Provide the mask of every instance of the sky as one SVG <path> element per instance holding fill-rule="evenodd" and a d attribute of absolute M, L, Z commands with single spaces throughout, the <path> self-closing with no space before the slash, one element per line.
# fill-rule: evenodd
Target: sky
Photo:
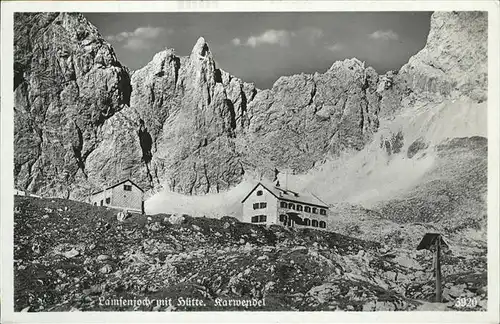
<path fill-rule="evenodd" d="M 324 72 L 336 61 L 355 57 L 373 67 L 380 74 L 393 70 L 397 70 L 425 45 L 430 26 L 430 12 L 250 12 L 178 13 L 84 13 L 87 18 L 113 46 L 120 62 L 133 70 L 139 69 L 147 64 L 156 53 L 167 48 L 173 48 L 178 56 L 189 55 L 198 38 L 203 35 L 208 44 L 218 67 L 247 82 L 254 82 L 259 89 L 271 88 L 273 84 L 280 76 L 302 73 Z"/>

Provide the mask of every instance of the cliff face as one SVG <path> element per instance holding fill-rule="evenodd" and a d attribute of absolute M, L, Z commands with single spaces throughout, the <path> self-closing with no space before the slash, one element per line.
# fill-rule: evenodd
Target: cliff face
<path fill-rule="evenodd" d="M 112 47 L 104 41 L 96 29 L 81 14 L 61 13 L 30 13 L 15 15 L 15 45 L 14 62 L 15 108 L 14 121 L 15 127 L 14 142 L 15 152 L 14 161 L 16 186 L 32 191 L 52 195 L 67 196 L 76 189 L 75 182 L 85 182 L 87 177 L 86 160 L 102 140 L 102 126 L 107 120 L 129 103 L 131 91 L 128 72 L 117 60 Z"/>
<path fill-rule="evenodd" d="M 391 119 L 401 111 L 451 98 L 465 98 L 477 103 L 486 100 L 486 53 L 486 14 L 472 12 L 464 13 L 445 12 L 433 14 L 427 45 L 401 69 L 381 76 L 358 60 L 352 59 L 336 62 L 324 73 L 294 75 L 279 78 L 271 89 L 261 90 L 217 68 L 208 44 L 201 37 L 195 45 L 190 56 L 180 58 L 170 49 L 157 53 L 148 65 L 130 75 L 117 60 L 110 45 L 103 40 L 95 28 L 79 14 L 25 14 L 16 16 L 15 41 L 15 172 L 16 186 L 44 194 L 81 196 L 92 190 L 128 177 L 145 188 L 167 188 L 181 193 L 196 194 L 214 192 L 229 188 L 240 182 L 244 173 L 257 171 L 257 175 L 271 177 L 275 168 L 301 173 L 320 163 L 326 158 L 347 149 L 361 150 L 372 138 L 382 120 Z M 397 129 L 394 134 L 381 134 L 388 138 L 397 138 Z"/>
<path fill-rule="evenodd" d="M 297 172 L 304 172 L 322 160 L 330 153 L 336 153 L 345 149 L 361 149 L 365 143 L 378 128 L 379 96 L 376 91 L 378 76 L 373 68 L 366 68 L 363 63 L 355 58 L 334 63 L 326 73 L 310 75 L 295 75 L 278 79 L 271 89 L 260 92 L 249 105 L 250 123 L 246 139 L 247 161 L 258 168 L 264 168 L 261 172 L 270 171 L 275 167 L 292 169 Z"/>
<path fill-rule="evenodd" d="M 392 71 L 381 77 L 378 91 L 382 95 L 381 106 L 381 116 L 391 116 L 404 109 L 422 105 L 439 103 L 445 100 L 454 100 L 458 99 L 467 100 L 473 103 L 481 103 L 487 100 L 487 75 L 488 71 L 487 54 L 488 17 L 486 12 L 436 12 L 432 14 L 430 30 L 425 47 L 415 55 L 398 71 Z"/>
<path fill-rule="evenodd" d="M 399 105 L 401 112 L 383 126 L 387 131 L 380 131 L 381 140 L 392 159 L 397 161 L 410 160 L 416 165 L 421 164 L 421 176 L 404 190 L 386 197 L 373 205 L 384 217 L 400 222 L 420 221 L 437 223 L 443 226 L 440 232 L 461 237 L 469 245 L 468 239 L 485 238 L 487 219 L 488 137 L 487 130 L 487 75 L 487 34 L 488 18 L 486 12 L 437 12 L 432 15 L 430 32 L 425 47 L 415 55 L 399 71 L 397 85 L 388 91 L 395 100 L 394 93 L 400 93 Z M 477 235 L 471 235 L 468 230 L 477 231 Z M 424 168 L 426 158 L 430 162 Z M 391 168 L 396 171 L 397 166 Z"/>
<path fill-rule="evenodd" d="M 487 100 L 487 39 L 488 21 L 486 12 L 437 12 L 432 15 L 431 26 L 426 45 L 421 51 L 412 57 L 406 65 L 401 68 L 401 73 L 414 93 L 418 95 L 427 94 L 443 97 L 449 97 L 456 98 L 462 96 L 466 96 L 477 102 L 481 102 Z"/>

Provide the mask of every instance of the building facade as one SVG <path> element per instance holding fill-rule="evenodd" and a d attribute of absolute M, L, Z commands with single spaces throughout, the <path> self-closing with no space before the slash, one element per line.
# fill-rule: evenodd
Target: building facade
<path fill-rule="evenodd" d="M 14 189 L 14 195 L 23 196 L 28 196 L 32 197 L 41 198 L 41 196 L 33 194 L 25 190 Z"/>
<path fill-rule="evenodd" d="M 293 227 L 326 229 L 329 212 L 329 206 L 314 195 L 306 195 L 279 187 L 266 185 L 258 183 L 242 201 L 242 208 L 243 222 L 268 225 L 275 224 L 279 224 L 285 226 Z"/>
<path fill-rule="evenodd" d="M 144 191 L 138 186 L 130 180 L 126 180 L 109 187 L 105 189 L 94 193 L 90 196 L 89 201 L 92 205 L 99 206 L 106 206 L 112 208 L 124 209 L 133 212 L 144 213 Z"/>

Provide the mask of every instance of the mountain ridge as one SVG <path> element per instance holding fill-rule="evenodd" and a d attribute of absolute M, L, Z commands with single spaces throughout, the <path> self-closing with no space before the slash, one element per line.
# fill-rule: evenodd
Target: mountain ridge
<path fill-rule="evenodd" d="M 376 71 L 357 59 L 350 59 L 334 62 L 325 73 L 303 74 L 279 77 L 270 89 L 260 89 L 218 68 L 206 40 L 201 36 L 188 57 L 177 57 L 173 49 L 167 49 L 156 54 L 146 66 L 131 73 L 123 68 L 130 81 L 129 105 L 121 104 L 104 115 L 104 121 L 79 135 L 80 121 L 76 121 L 76 139 L 74 149 L 57 148 L 65 158 L 54 156 L 55 162 L 70 176 L 53 183 L 45 179 L 47 172 L 32 173 L 21 169 L 33 169 L 33 164 L 40 163 L 45 153 L 33 156 L 28 164 L 24 156 L 28 150 L 21 132 L 23 117 L 16 113 L 18 142 L 16 150 L 16 186 L 36 192 L 59 196 L 84 197 L 91 191 L 128 176 L 146 189 L 166 189 L 187 194 L 203 194 L 224 191 L 240 183 L 246 174 L 270 178 L 274 169 L 289 170 L 294 173 L 303 173 L 346 150 L 361 150 L 379 130 L 381 119 L 392 118 L 409 107 L 451 96 L 470 95 L 473 101 L 485 100 L 484 82 L 479 85 L 479 90 L 470 91 L 472 78 L 458 79 L 461 70 L 474 71 L 474 59 L 453 66 L 459 44 L 448 43 L 444 49 L 434 44 L 443 42 L 443 28 L 473 40 L 473 35 L 484 35 L 484 24 L 467 29 L 463 21 L 481 18 L 481 13 L 466 13 L 434 13 L 431 20 L 431 29 L 426 46 L 398 71 L 379 76 Z M 64 26 L 80 30 L 83 35 L 96 30 L 80 15 L 61 14 L 54 18 L 65 21 Z M 36 73 L 28 74 L 32 78 L 16 88 L 16 105 L 30 106 L 31 80 L 37 81 Z M 448 64 L 455 73 L 449 76 L 436 75 L 437 68 L 430 66 L 425 58 L 436 56 L 432 53 L 442 53 L 441 65 Z M 481 44 L 475 58 L 484 57 L 484 37 L 478 37 L 477 42 Z M 42 29 L 42 35 L 53 32 L 57 25 L 52 22 Z M 108 104 L 100 96 L 100 104 L 90 106 L 104 111 Z M 88 46 L 89 40 L 76 38 L 75 46 Z M 27 23 L 36 23 L 48 14 L 42 14 L 41 18 L 34 14 Z M 96 36 L 99 44 L 112 49 L 103 39 Z M 79 59 L 80 52 L 68 54 L 72 60 Z M 58 51 L 47 48 L 48 56 L 57 55 Z M 16 57 L 22 62 L 23 50 L 17 50 Z M 121 65 L 112 55 L 111 64 Z M 70 128 L 65 120 L 55 122 Z M 21 36 L 23 28 L 19 27 L 15 31 Z M 71 166 L 75 161 L 80 171 Z M 449 90 L 454 83 L 458 90 Z"/>

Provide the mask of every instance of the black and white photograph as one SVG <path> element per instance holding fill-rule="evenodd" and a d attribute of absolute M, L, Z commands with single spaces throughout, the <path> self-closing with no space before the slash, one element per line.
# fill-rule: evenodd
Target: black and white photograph
<path fill-rule="evenodd" d="M 232 312 L 241 313 L 327 313 L 332 322 L 338 314 L 415 313 L 408 318 L 424 322 L 440 312 L 475 317 L 479 323 L 498 321 L 498 245 L 498 201 L 498 178 L 498 127 L 498 88 L 492 93 L 489 40 L 498 43 L 498 34 L 491 34 L 491 20 L 499 18 L 496 10 L 364 10 L 266 10 L 254 2 L 254 10 L 203 10 L 176 3 L 181 10 L 152 10 L 100 9 L 95 0 L 93 10 L 49 9 L 9 6 L 9 22 L 2 21 L 2 38 L 9 29 L 12 35 L 2 42 L 2 146 L 10 143 L 11 151 L 2 151 L 2 193 L 2 225 L 5 241 L 10 240 L 8 272 L 12 294 L 8 314 L 73 312 L 166 313 Z M 224 2 L 205 1 L 206 7 L 224 8 Z M 4 43 L 11 42 L 6 64 Z M 495 108 L 487 96 L 494 96 Z"/>

